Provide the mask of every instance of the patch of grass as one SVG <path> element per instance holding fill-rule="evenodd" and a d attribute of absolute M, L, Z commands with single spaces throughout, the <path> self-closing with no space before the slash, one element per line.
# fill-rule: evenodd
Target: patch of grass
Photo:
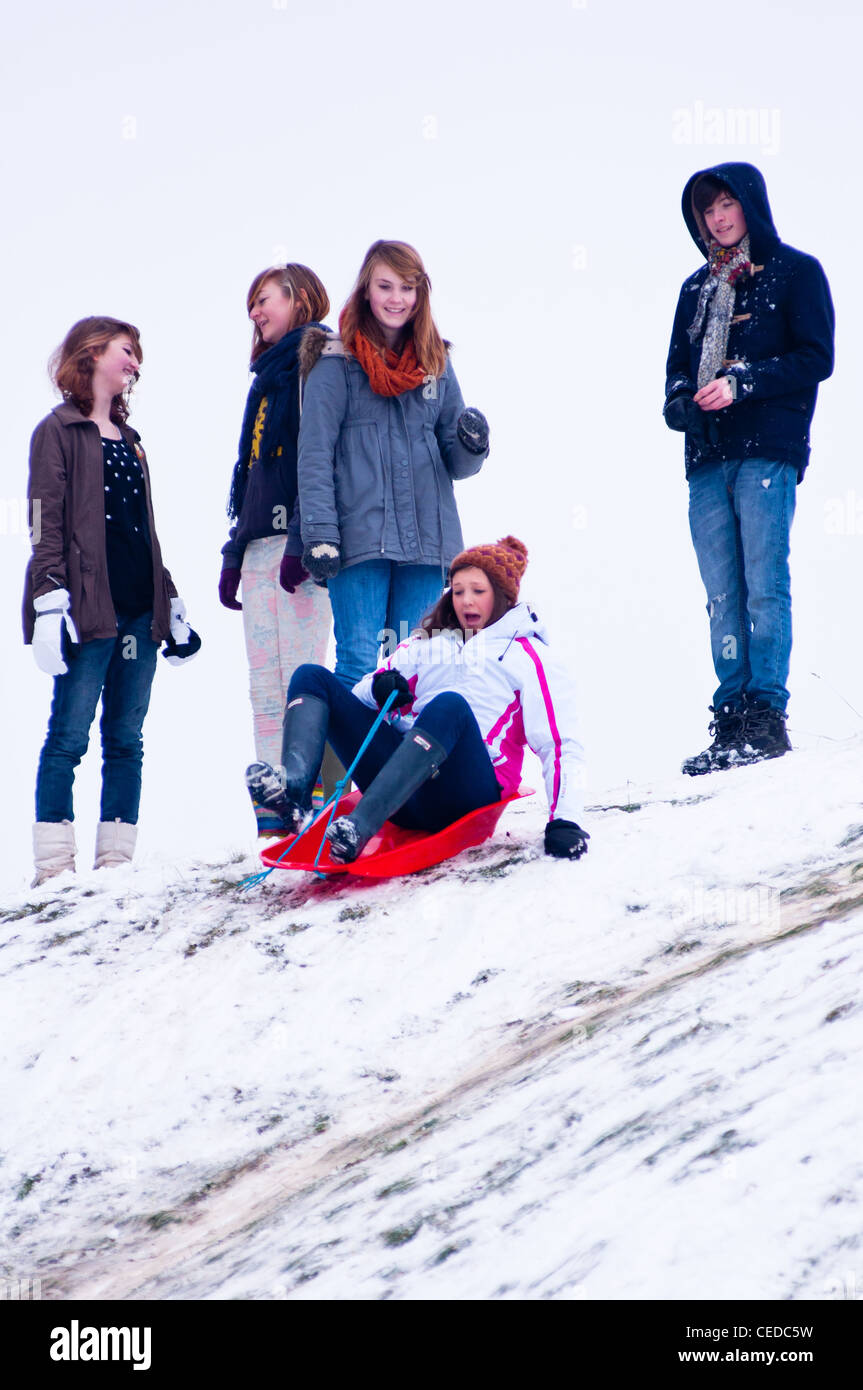
<path fill-rule="evenodd" d="M 331 1126 L 332 1121 L 330 1116 L 326 1114 L 320 1114 L 314 1117 L 312 1128 L 313 1132 L 317 1134 L 326 1132 Z"/>
<path fill-rule="evenodd" d="M 521 863 L 526 862 L 526 856 L 519 854 L 493 864 L 482 866 L 473 871 L 471 876 L 475 876 L 489 880 L 502 878 L 508 875 L 511 869 Z"/>
<path fill-rule="evenodd" d="M 213 928 L 203 936 L 196 942 L 192 942 L 188 944 L 183 953 L 184 957 L 188 957 L 192 956 L 199 950 L 205 949 L 211 945 L 217 939 L 225 935 L 225 929 L 222 925 Z"/>
<path fill-rule="evenodd" d="M 603 986 L 598 989 L 583 1002 L 591 1004 L 613 1000 L 619 997 L 626 992 L 624 987 Z"/>
<path fill-rule="evenodd" d="M 64 906 L 60 906 L 39 918 L 37 924 L 49 923 L 69 914 L 69 908 Z"/>
<path fill-rule="evenodd" d="M 347 906 L 340 911 L 336 920 L 340 922 L 355 920 L 359 920 L 364 918 L 370 914 L 371 910 L 370 906 L 357 906 L 355 907 Z"/>
<path fill-rule="evenodd" d="M 15 1201 L 20 1201 L 25 1199 L 36 1185 L 42 1180 L 42 1173 L 31 1175 L 25 1175 L 16 1193 Z"/>
<path fill-rule="evenodd" d="M 699 947 L 703 944 L 700 940 L 696 939 L 689 941 L 682 941 L 668 945 L 662 952 L 662 955 L 676 955 L 685 954 Z"/>
<path fill-rule="evenodd" d="M 853 1010 L 854 1006 L 853 1002 L 848 1002 L 831 1010 L 824 1018 L 824 1023 L 830 1023 L 836 1021 L 848 1013 Z"/>
<path fill-rule="evenodd" d="M 284 947 L 281 943 L 269 941 L 271 942 L 260 942 L 255 944 L 257 950 L 270 957 L 281 958 L 284 952 Z"/>
<path fill-rule="evenodd" d="M 492 978 L 500 973 L 500 970 L 493 968 L 486 968 L 478 973 L 471 982 L 471 986 L 474 987 L 487 982 Z"/>
<path fill-rule="evenodd" d="M 262 1134 L 275 1127 L 283 1121 L 284 1117 L 280 1114 L 272 1114 L 259 1126 L 255 1129 L 258 1134 Z"/>
<path fill-rule="evenodd" d="M 409 1191 L 415 1187 L 416 1183 L 414 1179 L 407 1178 L 397 1181 L 381 1190 L 375 1194 L 377 1200 L 382 1200 L 394 1195 Z"/>
<path fill-rule="evenodd" d="M 285 934 L 292 936 L 302 933 L 310 929 L 313 924 L 306 922 L 304 923 L 290 923 L 287 927 L 283 929 Z"/>
<path fill-rule="evenodd" d="M 400 1139 L 394 1143 L 382 1149 L 382 1156 L 387 1156 L 401 1151 L 408 1146 L 408 1140 L 404 1139 Z"/>
<path fill-rule="evenodd" d="M 159 1230 L 171 1224 L 181 1224 L 181 1219 L 167 1211 L 160 1211 L 146 1218 L 146 1225 L 153 1230 Z"/>
<path fill-rule="evenodd" d="M 40 913 L 48 906 L 47 901 L 33 904 L 26 904 L 15 910 L 10 910 L 0 914 L 0 923 L 16 921 L 26 917 Z"/>
<path fill-rule="evenodd" d="M 239 880 L 233 880 L 222 877 L 215 877 L 210 881 L 214 894 L 220 895 L 233 892 L 238 889 L 239 884 Z"/>
<path fill-rule="evenodd" d="M 563 992 L 565 997 L 569 998 L 588 989 L 595 988 L 597 982 L 577 980 L 566 985 Z"/>
<path fill-rule="evenodd" d="M 454 1245 L 448 1245 L 438 1252 L 436 1256 L 430 1262 L 431 1266 L 436 1266 L 442 1264 L 449 1258 L 459 1252 L 461 1247 Z"/>
<path fill-rule="evenodd" d="M 75 938 L 85 934 L 83 928 L 66 933 L 57 933 L 47 942 L 47 948 L 61 945 Z M 45 921 L 51 919 L 41 919 Z"/>
<path fill-rule="evenodd" d="M 384 1244 L 389 1247 L 395 1247 L 403 1245 L 412 1240 L 421 1228 L 423 1223 L 421 1217 L 414 1222 L 407 1225 L 397 1227 L 383 1233 L 381 1238 Z"/>

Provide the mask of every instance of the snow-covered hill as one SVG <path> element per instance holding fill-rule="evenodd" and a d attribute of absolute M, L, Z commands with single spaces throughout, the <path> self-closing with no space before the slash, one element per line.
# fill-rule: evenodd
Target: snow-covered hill
<path fill-rule="evenodd" d="M 589 811 L 590 856 L 576 864 L 541 855 L 542 798 L 515 804 L 489 844 L 411 879 L 333 884 L 280 872 L 249 892 L 237 885 L 257 864 L 249 854 L 227 864 L 145 861 L 131 869 L 66 877 L 7 901 L 0 918 L 3 1061 L 0 1272 L 7 1280 L 41 1279 L 42 1298 L 605 1298 L 837 1298 L 863 1295 L 859 1213 L 863 1154 L 858 1061 L 863 1034 L 863 740 L 732 773 L 634 789 L 630 804 Z"/>

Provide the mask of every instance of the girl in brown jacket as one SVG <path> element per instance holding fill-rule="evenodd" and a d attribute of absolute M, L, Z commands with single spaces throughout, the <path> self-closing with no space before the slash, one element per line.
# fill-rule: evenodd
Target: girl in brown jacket
<path fill-rule="evenodd" d="M 154 522 L 146 458 L 137 433 L 127 425 L 129 393 L 138 376 L 142 355 L 138 329 L 114 318 L 90 317 L 75 323 L 51 361 L 51 375 L 64 400 L 37 427 L 31 440 L 29 488 L 33 553 L 27 570 L 23 610 L 24 633 L 40 668 L 55 678 L 51 714 L 36 778 L 35 885 L 75 865 L 72 792 L 75 769 L 86 750 L 97 703 L 102 700 L 101 734 L 103 757 L 101 812 L 96 841 L 96 868 L 130 861 L 136 837 L 143 750 L 141 728 L 147 711 L 159 644 L 166 641 L 164 655 L 176 665 L 195 654 L 201 643 L 185 621 L 185 608 L 162 561 Z"/>

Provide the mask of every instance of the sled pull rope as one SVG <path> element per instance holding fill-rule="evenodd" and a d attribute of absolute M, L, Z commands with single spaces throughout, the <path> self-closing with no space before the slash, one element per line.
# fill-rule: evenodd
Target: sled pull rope
<path fill-rule="evenodd" d="M 337 782 L 332 794 L 304 829 L 292 838 L 286 848 L 274 863 L 266 870 L 248 876 L 239 882 L 238 887 L 242 890 L 246 890 L 264 881 L 280 861 L 291 851 L 306 832 L 314 826 L 329 807 L 327 825 L 328 829 L 338 803 L 350 783 L 354 771 L 389 710 L 398 692 L 393 690 L 381 708 L 350 766 L 345 772 L 344 777 Z M 323 837 L 313 863 L 317 864 L 324 847 Z M 321 879 L 327 878 L 325 874 L 315 870 L 315 876 Z"/>

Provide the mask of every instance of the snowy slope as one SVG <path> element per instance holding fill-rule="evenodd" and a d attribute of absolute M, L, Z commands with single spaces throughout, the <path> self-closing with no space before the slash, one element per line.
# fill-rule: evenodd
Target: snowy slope
<path fill-rule="evenodd" d="M 863 1148 L 858 1086 L 863 972 L 863 740 L 732 773 L 635 789 L 632 808 L 589 812 L 590 856 L 577 864 L 550 861 L 540 854 L 542 798 L 508 809 L 492 842 L 412 879 L 341 886 L 279 872 L 250 893 L 236 886 L 257 865 L 248 855 L 228 864 L 144 862 L 134 868 L 64 879 L 8 901 L 0 918 L 0 985 L 3 1013 L 2 1276 L 41 1279 L 43 1297 L 268 1298 L 826 1298 L 863 1290 L 858 1211 Z"/>

